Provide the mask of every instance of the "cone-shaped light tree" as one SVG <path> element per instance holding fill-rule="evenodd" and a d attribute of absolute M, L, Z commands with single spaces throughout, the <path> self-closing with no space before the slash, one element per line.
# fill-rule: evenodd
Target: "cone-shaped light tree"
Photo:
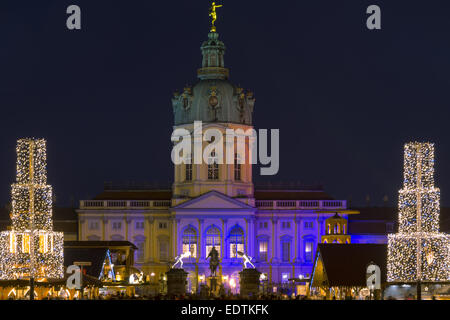
<path fill-rule="evenodd" d="M 387 281 L 392 282 L 418 282 L 425 281 L 430 282 L 450 280 L 449 261 L 449 236 L 439 231 L 440 191 L 434 185 L 434 144 L 413 142 L 405 145 L 404 150 L 404 174 L 403 187 L 399 192 L 399 214 L 398 218 L 399 230 L 397 234 L 389 235 L 388 242 L 388 252 Z"/>
<path fill-rule="evenodd" d="M 0 279 L 21 279 L 34 278 L 38 279 L 53 278 L 60 278 L 64 277 L 63 260 L 63 232 L 53 232 L 52 209 L 52 188 L 47 183 L 46 158 L 46 141 L 42 139 L 20 139 L 17 143 L 17 155 L 16 182 L 12 186 L 12 210 L 11 214 L 12 224 L 11 231 L 0 232 Z"/>

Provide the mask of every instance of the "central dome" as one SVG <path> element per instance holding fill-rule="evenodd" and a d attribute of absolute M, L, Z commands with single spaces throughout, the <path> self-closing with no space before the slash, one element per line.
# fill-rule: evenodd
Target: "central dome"
<path fill-rule="evenodd" d="M 228 79 L 229 74 L 228 69 L 224 67 L 224 57 L 225 47 L 222 41 L 218 40 L 218 34 L 214 32 L 208 34 L 208 40 L 202 43 L 201 49 L 203 57 L 202 66 L 198 71 L 198 76 L 200 80 L 192 88 L 191 86 L 185 87 L 182 93 L 175 92 L 172 99 L 172 103 L 175 119 L 175 125 L 189 124 L 195 121 L 210 122 L 225 122 L 252 125 L 252 114 L 255 100 L 252 92 L 246 92 L 241 88 L 232 84 Z"/>

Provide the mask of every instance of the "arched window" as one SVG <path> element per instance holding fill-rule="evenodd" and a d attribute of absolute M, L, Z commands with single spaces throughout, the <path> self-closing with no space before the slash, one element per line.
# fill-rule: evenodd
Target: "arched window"
<path fill-rule="evenodd" d="M 340 230 L 340 226 L 339 223 L 336 223 L 334 226 L 334 234 L 339 234 Z"/>
<path fill-rule="evenodd" d="M 183 253 L 190 251 L 191 253 L 191 257 L 196 258 L 197 256 L 197 231 L 192 226 L 188 226 L 183 232 L 183 238 L 182 236 L 183 246 Z"/>
<path fill-rule="evenodd" d="M 237 252 L 240 251 L 240 252 L 244 252 L 244 232 L 242 228 L 240 226 L 236 225 L 236 226 L 232 228 L 229 234 L 229 240 L 230 256 L 231 258 L 235 258 L 239 257 Z"/>
<path fill-rule="evenodd" d="M 327 224 L 327 234 L 331 234 L 331 225 L 329 224 Z"/>
<path fill-rule="evenodd" d="M 240 155 L 237 153 L 235 153 L 234 164 L 234 180 L 239 181 L 241 180 L 241 166 L 240 161 L 241 163 Z"/>
<path fill-rule="evenodd" d="M 345 234 L 346 234 L 346 224 L 343 224 L 342 229 L 342 233 Z"/>
<path fill-rule="evenodd" d="M 219 178 L 219 170 L 218 159 L 216 155 L 215 151 L 213 151 L 208 158 L 208 180 L 218 180 Z"/>
<path fill-rule="evenodd" d="M 186 156 L 185 171 L 185 180 L 188 181 L 192 181 L 192 173 L 193 175 L 192 166 L 192 158 L 191 154 L 189 154 Z"/>
<path fill-rule="evenodd" d="M 283 236 L 281 239 L 282 262 L 290 262 L 291 258 L 291 246 L 292 238 L 289 236 Z"/>
<path fill-rule="evenodd" d="M 221 250 L 221 244 L 220 231 L 216 226 L 212 226 L 207 230 L 206 235 L 206 256 L 208 256 L 210 251 L 214 246 L 217 251 L 218 251 L 220 258 Z"/>

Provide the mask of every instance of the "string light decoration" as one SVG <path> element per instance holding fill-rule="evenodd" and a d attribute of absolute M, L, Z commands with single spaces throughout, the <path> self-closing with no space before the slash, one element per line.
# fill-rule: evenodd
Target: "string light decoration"
<path fill-rule="evenodd" d="M 439 232 L 440 190 L 434 186 L 434 143 L 427 143 L 412 142 L 405 145 L 404 150 L 404 176 L 403 187 L 399 192 L 399 215 L 398 220 L 399 230 L 397 234 L 388 235 L 388 247 L 387 278 L 388 282 L 446 281 L 450 280 L 449 262 L 450 258 L 450 237 L 446 234 Z"/>
<path fill-rule="evenodd" d="M 52 209 L 52 188 L 47 183 L 46 158 L 46 141 L 42 139 L 19 139 L 16 148 L 17 156 L 16 183 L 12 184 L 12 209 L 11 216 L 12 224 L 11 231 L 0 232 L 0 279 L 7 280 L 32 278 L 41 279 L 56 279 L 64 277 L 63 260 L 63 232 L 53 232 Z"/>

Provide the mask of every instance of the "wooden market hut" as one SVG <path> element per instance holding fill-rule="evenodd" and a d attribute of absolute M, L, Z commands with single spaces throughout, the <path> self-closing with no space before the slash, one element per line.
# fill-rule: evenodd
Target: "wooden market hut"
<path fill-rule="evenodd" d="M 367 266 L 371 263 L 378 265 L 381 271 L 381 280 L 382 290 L 386 280 L 387 245 L 383 244 L 319 244 L 316 253 L 309 292 L 310 296 L 319 297 L 329 299 L 340 299 L 359 298 L 363 292 L 368 293 L 366 276 Z M 379 297 L 382 292 L 375 292 Z"/>

